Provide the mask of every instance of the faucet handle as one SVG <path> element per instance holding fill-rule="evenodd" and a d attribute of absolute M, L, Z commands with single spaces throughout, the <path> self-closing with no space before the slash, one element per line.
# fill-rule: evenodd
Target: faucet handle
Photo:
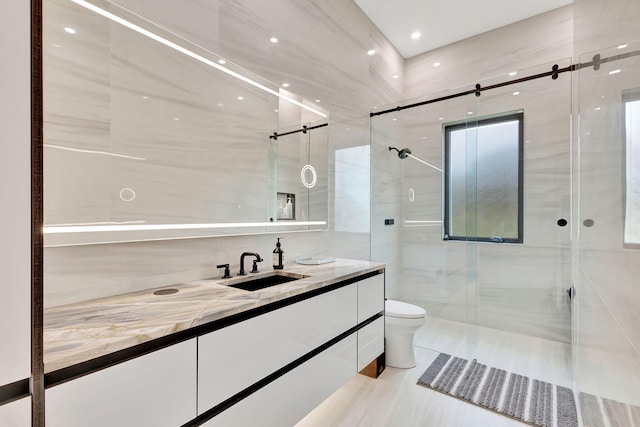
<path fill-rule="evenodd" d="M 257 263 L 260 262 L 264 261 L 262 260 L 264 259 L 260 258 L 253 261 L 253 266 L 251 272 L 252 273 L 258 273 L 259 271 L 257 267 Z"/>
<path fill-rule="evenodd" d="M 229 264 L 220 264 L 222 265 L 217 265 L 217 268 L 224 268 L 224 274 L 222 278 L 222 279 L 231 278 Z"/>

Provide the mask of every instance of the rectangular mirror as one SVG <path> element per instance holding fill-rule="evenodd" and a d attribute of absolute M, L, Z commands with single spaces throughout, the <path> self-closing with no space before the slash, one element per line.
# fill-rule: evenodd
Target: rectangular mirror
<path fill-rule="evenodd" d="M 45 4 L 44 37 L 44 182 L 45 246 L 54 246 L 292 231 L 326 227 L 326 199 L 327 112 L 268 81 L 108 1 L 54 0 Z M 288 184 L 281 190 L 296 194 L 296 218 L 279 221 L 274 209 L 278 201 L 274 186 L 300 174 L 304 154 L 324 157 L 319 168 L 317 189 L 310 192 Z M 301 129 L 304 123 L 312 126 L 311 120 L 324 120 L 325 127 L 297 134 L 298 145 L 284 142 L 274 149 L 270 137 L 283 122 Z M 312 211 L 316 208 L 325 210 L 322 214 Z M 311 144 L 310 138 L 324 141 Z M 305 152 L 302 140 L 307 137 Z"/>

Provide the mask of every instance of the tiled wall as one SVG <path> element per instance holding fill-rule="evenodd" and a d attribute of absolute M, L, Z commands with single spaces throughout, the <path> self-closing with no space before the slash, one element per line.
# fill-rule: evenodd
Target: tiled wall
<path fill-rule="evenodd" d="M 282 0 L 267 2 L 256 0 L 233 1 L 229 0 L 190 2 L 188 6 L 174 8 L 166 2 L 159 6 L 156 1 L 122 0 L 120 4 L 170 30 L 277 84 L 289 83 L 291 91 L 311 100 L 319 99 L 321 104 L 330 113 L 329 140 L 329 231 L 285 234 L 282 243 L 288 263 L 300 255 L 323 254 L 360 259 L 370 259 L 369 233 L 334 232 L 334 152 L 338 149 L 369 144 L 369 108 L 373 105 L 385 104 L 401 98 L 402 79 L 393 79 L 392 75 L 402 75 L 403 60 L 355 4 L 348 2 L 330 2 Z M 50 248 L 45 249 L 45 304 L 49 306 L 217 275 L 215 264 L 230 263 L 236 271 L 242 251 L 256 251 L 267 256 L 274 248 L 276 235 L 262 235 Z M 271 36 L 278 37 L 279 43 L 275 45 L 269 42 Z M 372 56 L 366 54 L 372 47 L 378 52 Z M 245 188 L 250 189 L 254 182 L 247 180 Z M 262 269 L 269 268 L 269 256 Z M 354 189 L 368 192 L 369 188 Z"/>
<path fill-rule="evenodd" d="M 373 138 L 374 162 L 387 162 L 387 169 L 372 169 L 381 174 L 380 178 L 401 188 L 401 194 L 374 193 L 374 204 L 403 219 L 434 221 L 442 219 L 442 181 L 440 173 L 411 159 L 401 160 L 385 150 L 386 146 L 410 147 L 417 156 L 442 168 L 442 123 L 468 118 L 469 111 L 476 117 L 523 109 L 525 114 L 524 181 L 524 245 L 468 244 L 451 241 L 443 243 L 440 224 L 404 227 L 396 216 L 396 225 L 401 231 L 401 252 L 383 255 L 396 257 L 397 276 L 388 276 L 387 295 L 423 306 L 430 315 L 566 342 L 570 341 L 570 311 L 566 290 L 570 285 L 570 227 L 557 227 L 556 220 L 570 217 L 570 130 L 571 75 L 566 72 L 557 81 L 542 79 L 485 92 L 478 98 L 472 95 L 373 118 Z M 572 7 L 568 6 L 408 59 L 405 72 L 405 99 L 416 101 L 436 98 L 472 88 L 476 82 L 484 86 L 547 71 L 556 63 L 563 67 L 569 65 L 572 54 Z M 416 197 L 413 202 L 408 201 L 410 186 Z M 380 253 L 390 252 L 386 246 L 378 245 Z M 404 205 L 404 216 L 399 210 L 397 204 Z M 518 71 L 517 76 L 507 76 L 512 71 Z M 377 229 L 372 228 L 373 240 Z"/>

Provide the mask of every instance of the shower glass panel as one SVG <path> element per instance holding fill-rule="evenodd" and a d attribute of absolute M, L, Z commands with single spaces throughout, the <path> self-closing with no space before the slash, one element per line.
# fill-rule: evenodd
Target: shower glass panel
<path fill-rule="evenodd" d="M 640 418 L 640 312 L 638 309 L 640 265 L 637 228 L 640 221 L 638 206 L 638 178 L 640 174 L 638 129 L 640 129 L 640 117 L 637 110 L 640 87 L 640 43 L 635 42 L 582 55 L 579 62 L 585 65 L 579 69 L 577 91 L 579 120 L 577 131 L 579 144 L 574 154 L 576 169 L 574 206 L 578 220 L 574 224 L 576 243 L 574 276 L 576 291 L 576 312 L 574 316 L 574 375 L 584 410 L 593 399 L 586 394 L 596 395 L 606 409 L 612 407 L 606 399 L 634 405 L 624 417 L 634 413 Z M 592 61 L 597 54 L 601 60 L 594 68 Z M 619 425 L 632 425 L 629 421 L 622 418 Z"/>
<path fill-rule="evenodd" d="M 476 283 L 477 295 L 477 345 L 475 357 L 484 363 L 494 366 L 504 366 L 506 360 L 514 372 L 571 388 L 571 303 L 568 292 L 571 285 L 571 229 L 568 225 L 571 213 L 570 196 L 571 120 L 571 72 L 560 73 L 555 80 L 550 75 L 499 87 L 502 82 L 548 73 L 556 63 L 561 70 L 571 64 L 570 58 L 550 63 L 508 73 L 479 82 L 482 87 L 495 87 L 482 91 L 473 114 L 479 124 L 475 163 L 475 167 L 477 191 L 476 214 L 478 242 L 474 244 L 477 268 Z M 494 127 L 491 134 L 481 133 L 482 124 L 503 124 L 500 128 Z M 493 209 L 488 201 L 501 205 L 500 209 Z"/>
<path fill-rule="evenodd" d="M 427 313 L 427 325 L 416 333 L 416 346 L 468 357 L 474 354 L 476 316 L 475 257 L 473 248 L 469 248 L 466 241 L 443 241 L 443 169 L 444 165 L 443 132 L 445 122 L 467 117 L 469 111 L 476 108 L 477 100 L 471 95 L 373 117 L 371 123 L 372 188 L 381 189 L 372 193 L 372 259 L 387 262 L 386 297 L 424 307 Z M 430 95 L 425 100 L 448 96 L 469 89 L 464 87 Z M 412 152 L 402 160 L 390 147 L 409 148 Z M 469 176 L 460 181 L 464 187 L 475 188 L 475 176 Z M 470 228 L 475 227 L 475 215 L 466 215 Z M 466 149 L 462 157 L 464 164 L 471 161 Z M 384 219 L 395 219 L 395 225 L 384 225 Z M 461 209 L 466 213 L 467 199 L 461 201 Z M 422 101 L 422 99 L 405 101 L 404 105 Z M 385 106 L 371 111 L 383 111 Z"/>

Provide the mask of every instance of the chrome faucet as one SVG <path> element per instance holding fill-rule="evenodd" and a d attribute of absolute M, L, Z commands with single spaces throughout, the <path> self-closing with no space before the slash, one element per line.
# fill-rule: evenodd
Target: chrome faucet
<path fill-rule="evenodd" d="M 240 270 L 238 274 L 239 275 L 246 275 L 246 273 L 244 269 L 244 260 L 245 256 L 252 256 L 256 258 L 253 262 L 253 267 L 251 271 L 251 273 L 258 273 L 257 264 L 258 262 L 262 262 L 263 260 L 258 253 L 245 252 L 241 254 L 240 263 Z"/>

